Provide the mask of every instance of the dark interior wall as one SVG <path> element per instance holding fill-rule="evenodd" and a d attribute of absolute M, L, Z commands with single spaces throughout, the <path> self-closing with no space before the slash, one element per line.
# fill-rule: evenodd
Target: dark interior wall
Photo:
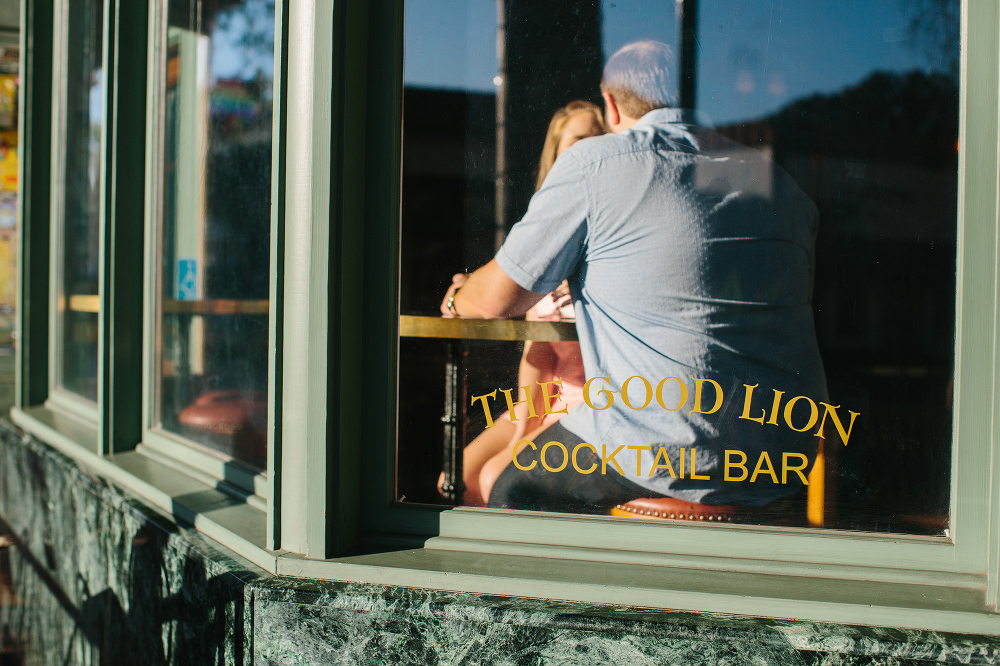
<path fill-rule="evenodd" d="M 508 229 L 523 215 L 534 189 L 539 157 L 549 122 L 554 112 L 571 101 L 578 99 L 601 103 L 599 87 L 603 65 L 601 3 L 596 1 L 560 0 L 541 2 L 534 0 L 504 0 L 505 21 L 504 122 L 506 175 L 509 193 L 504 219 Z"/>

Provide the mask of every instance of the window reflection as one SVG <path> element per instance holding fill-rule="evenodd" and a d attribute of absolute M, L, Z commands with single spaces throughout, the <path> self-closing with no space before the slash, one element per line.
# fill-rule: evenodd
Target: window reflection
<path fill-rule="evenodd" d="M 490 260 L 523 214 L 534 191 L 539 157 L 552 114 L 574 99 L 601 103 L 598 86 L 606 59 L 626 43 L 651 38 L 669 44 L 678 56 L 671 93 L 710 118 L 717 133 L 738 144 L 729 155 L 751 150 L 780 169 L 749 174 L 744 185 L 708 168 L 694 178 L 705 185 L 728 178 L 727 187 L 779 197 L 784 173 L 816 206 L 819 218 L 812 311 L 831 404 L 858 415 L 847 446 L 827 432 L 821 466 L 810 453 L 811 496 L 805 488 L 762 522 L 880 531 L 941 534 L 947 528 L 951 445 L 957 183 L 959 4 L 952 0 L 848 6 L 832 2 L 798 4 L 736 0 L 706 4 L 619 0 L 609 3 L 564 0 L 554 3 L 468 1 L 458 8 L 438 0 L 407 1 L 400 309 L 401 314 L 398 496 L 421 502 L 461 501 L 460 488 L 450 500 L 437 489 L 442 473 L 460 475 L 463 447 L 488 429 L 483 410 L 472 406 L 472 397 L 517 386 L 524 343 L 450 338 L 417 327 L 431 324 L 410 317 L 434 317 L 454 273 L 470 272 Z M 686 71 L 695 78 L 686 90 L 680 84 Z M 697 49 L 684 48 L 693 31 Z M 587 510 L 567 502 L 565 511 Z"/>
<path fill-rule="evenodd" d="M 207 4 L 182 0 L 172 0 L 168 5 L 161 133 L 161 205 L 159 223 L 158 341 L 156 408 L 160 427 L 261 470 L 266 466 L 266 435 L 271 136 L 273 89 L 274 2 L 259 0 Z"/>
<path fill-rule="evenodd" d="M 57 384 L 65 390 L 92 401 L 97 401 L 99 229 L 101 189 L 101 152 L 103 129 L 104 74 L 102 67 L 103 30 L 103 3 L 92 0 L 71 0 L 68 4 L 68 13 L 65 68 L 66 76 L 64 132 L 63 191 L 60 210 L 62 233 L 60 250 L 61 260 L 57 314 L 58 347 Z"/>

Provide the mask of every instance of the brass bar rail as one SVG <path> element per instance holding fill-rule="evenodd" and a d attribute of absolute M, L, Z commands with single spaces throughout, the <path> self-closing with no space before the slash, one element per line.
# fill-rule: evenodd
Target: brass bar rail
<path fill-rule="evenodd" d="M 540 341 L 577 341 L 575 324 L 571 322 L 528 321 L 518 320 L 490 320 L 450 318 L 431 316 L 400 315 L 399 320 L 399 336 L 404 337 L 479 340 L 523 341 L 527 340 Z"/>
<path fill-rule="evenodd" d="M 99 313 L 99 296 L 95 294 L 75 294 L 68 297 L 68 310 L 74 312 Z M 63 305 L 64 300 L 60 299 L 60 305 Z"/>
<path fill-rule="evenodd" d="M 162 306 L 164 314 L 217 315 L 267 315 L 269 311 L 269 303 L 268 299 L 254 300 L 213 299 L 209 300 L 164 300 Z"/>
<path fill-rule="evenodd" d="M 267 315 L 269 311 L 269 301 L 265 299 L 254 300 L 246 299 L 211 299 L 207 300 L 163 300 L 163 313 L 168 314 L 215 315 Z M 75 312 L 99 313 L 99 295 L 87 295 L 70 295 L 68 299 L 68 310 Z"/>

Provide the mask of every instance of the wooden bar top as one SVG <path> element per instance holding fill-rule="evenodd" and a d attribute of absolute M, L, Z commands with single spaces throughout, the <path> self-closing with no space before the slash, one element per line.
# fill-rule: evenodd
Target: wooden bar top
<path fill-rule="evenodd" d="M 494 320 L 451 318 L 432 316 L 400 315 L 399 320 L 399 337 L 484 340 L 519 341 L 531 340 L 538 341 L 577 341 L 575 324 L 570 322 L 527 321 L 506 319 Z"/>
<path fill-rule="evenodd" d="M 164 300 L 162 305 L 164 314 L 218 315 L 235 315 L 239 314 L 252 315 L 267 315 L 269 311 L 269 301 L 265 299 L 256 300 L 248 299 L 211 299 L 207 300 Z"/>

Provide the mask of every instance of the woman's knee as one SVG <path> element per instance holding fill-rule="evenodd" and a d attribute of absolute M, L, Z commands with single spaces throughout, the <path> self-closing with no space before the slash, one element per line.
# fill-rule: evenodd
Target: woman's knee
<path fill-rule="evenodd" d="M 506 449 L 498 455 L 493 457 L 483 466 L 478 479 L 478 485 L 480 493 L 484 500 L 488 503 L 490 495 L 495 484 L 500 475 L 510 463 L 510 449 Z"/>

